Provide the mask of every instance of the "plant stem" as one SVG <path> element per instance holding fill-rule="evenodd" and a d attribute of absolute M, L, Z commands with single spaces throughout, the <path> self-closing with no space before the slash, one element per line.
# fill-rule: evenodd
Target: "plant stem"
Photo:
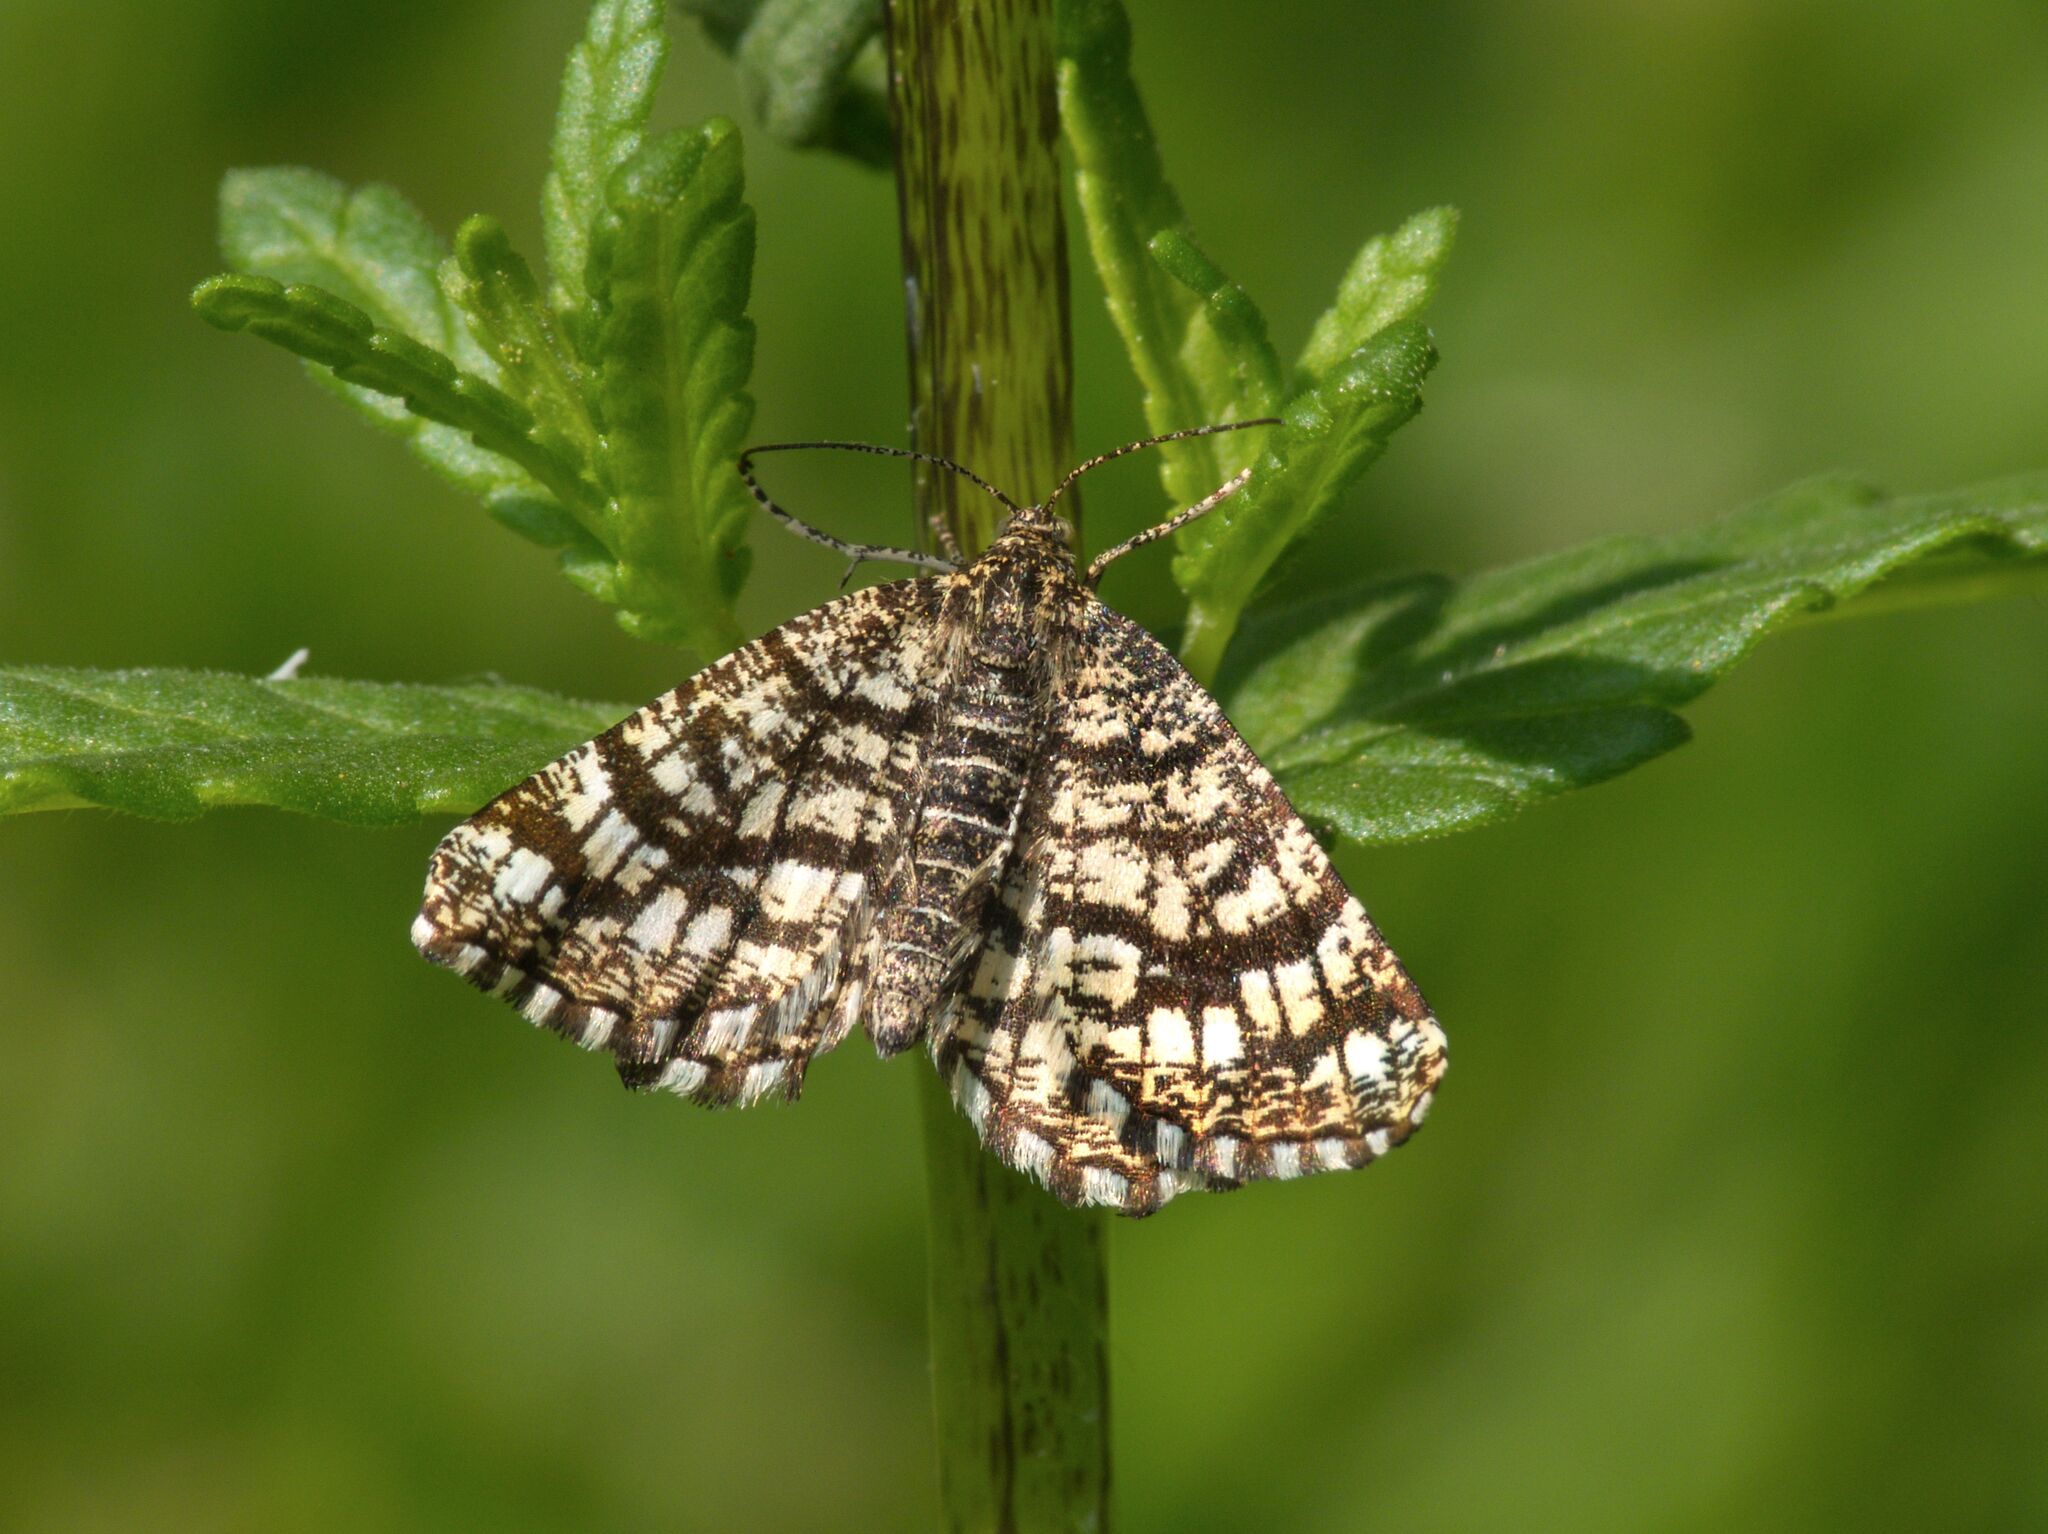
<path fill-rule="evenodd" d="M 960 461 L 1023 503 L 1043 497 L 1071 459 L 1071 376 L 1066 249 L 1061 197 L 1052 0 L 891 0 L 887 12 L 911 383 L 911 433 L 918 448 Z M 941 513 L 969 553 L 986 546 L 994 534 L 999 506 L 955 477 L 926 467 L 916 481 L 919 514 Z M 1071 495 L 1061 503 L 1077 519 Z"/>
<path fill-rule="evenodd" d="M 1071 456 L 1068 284 L 1060 193 L 1052 0 L 891 0 L 887 11 L 891 95 L 903 245 L 914 445 L 962 462 L 1022 501 L 1044 496 Z M 954 1108 L 934 1072 L 919 1070 L 929 1193 L 929 1319 L 942 1506 L 949 1530 L 1027 1533 L 1107 1529 L 1110 1468 L 1103 1216 L 1070 1211 L 989 1154 Z M 919 526 L 936 513 L 970 554 L 992 540 L 998 506 L 944 471 L 922 470 L 915 481 Z"/>
<path fill-rule="evenodd" d="M 919 1072 L 928 1179 L 928 1310 L 941 1495 L 946 1528 L 964 1534 L 1107 1530 L 1110 1475 L 1106 1277 L 1101 1214 L 1072 1211 L 988 1153 L 951 1101 L 934 1071 Z"/>

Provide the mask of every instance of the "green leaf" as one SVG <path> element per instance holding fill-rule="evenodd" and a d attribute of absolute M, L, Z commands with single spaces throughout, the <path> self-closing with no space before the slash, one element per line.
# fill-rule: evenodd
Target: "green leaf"
<path fill-rule="evenodd" d="M 1437 356 L 1426 332 L 1416 321 L 1405 321 L 1384 330 L 1287 407 L 1283 426 L 1262 433 L 1264 450 L 1245 489 L 1181 533 L 1173 573 L 1191 599 L 1181 657 L 1198 678 L 1213 676 L 1245 607 L 1278 558 L 1384 450 L 1391 435 L 1420 409 L 1420 387 Z"/>
<path fill-rule="evenodd" d="M 671 133 L 647 145 L 613 177 L 591 252 L 590 272 L 597 364 L 592 390 L 605 427 L 598 470 L 611 501 L 603 539 L 618 557 L 621 622 L 636 635 L 685 644 L 711 656 L 730 648 L 741 637 L 731 605 L 749 566 L 743 543 L 753 505 L 733 467 L 752 416 L 753 401 L 744 388 L 753 360 L 753 327 L 746 314 L 754 245 L 754 216 L 745 202 L 739 134 L 730 122 L 716 118 L 697 128 Z"/>
<path fill-rule="evenodd" d="M 1418 317 L 1433 297 L 1439 273 L 1450 252 L 1457 229 L 1456 210 L 1442 206 L 1415 215 L 1393 234 L 1374 237 L 1363 247 L 1341 281 L 1335 303 L 1319 318 L 1297 365 L 1298 387 L 1310 387 L 1385 329 L 1401 321 Z"/>
<path fill-rule="evenodd" d="M 591 232 L 605 209 L 604 190 L 615 171 L 639 150 L 654 94 L 667 59 L 662 0 L 598 0 L 590 9 L 584 37 L 571 52 L 563 77 L 553 135 L 550 171 L 544 184 L 542 209 L 553 306 L 566 324 L 581 324 L 587 304 L 586 270 Z"/>
<path fill-rule="evenodd" d="M 2048 575 L 2048 475 L 1939 495 L 1890 499 L 1842 478 L 1807 482 L 1708 528 L 1650 538 L 1614 538 L 1459 581 L 1430 576 L 1387 581 L 1252 620 L 1221 689 L 1231 714 L 1306 815 L 1358 842 L 1409 841 L 1495 821 L 1538 800 L 1611 777 L 1682 743 L 1690 732 L 1674 710 L 1698 696 L 1771 632 L 1805 615 L 1978 597 L 1987 585 Z"/>
<path fill-rule="evenodd" d="M 438 272 L 445 253 L 429 227 L 396 191 L 375 185 L 353 190 L 332 177 L 302 167 L 275 167 L 233 171 L 224 177 L 220 194 L 220 240 L 226 261 L 244 272 L 283 284 L 323 288 L 370 317 L 376 327 L 435 348 L 487 382 L 496 382 L 495 365 L 474 340 L 442 290 Z M 461 429 L 409 412 L 402 400 L 346 382 L 316 364 L 308 371 L 373 424 L 403 439 L 426 465 L 483 501 L 502 521 L 546 524 L 549 520 L 548 498 L 524 471 L 482 449 Z"/>
<path fill-rule="evenodd" d="M 1271 344 L 1263 316 L 1244 289 L 1221 270 L 1181 229 L 1166 229 L 1153 236 L 1147 248 L 1155 263 L 1199 301 L 1182 344 L 1180 362 L 1217 421 L 1249 419 L 1270 413 L 1279 406 L 1285 394 L 1279 362 Z M 1244 439 L 1215 441 L 1225 473 L 1233 473 L 1254 455 Z"/>
<path fill-rule="evenodd" d="M 1280 371 L 1261 318 L 1248 296 L 1203 254 L 1188 233 L 1185 209 L 1169 183 L 1130 69 L 1131 26 L 1119 0 L 1059 0 L 1059 80 L 1062 129 L 1073 155 L 1076 195 L 1094 264 L 1103 283 L 1109 309 L 1140 382 L 1147 423 L 1154 433 L 1254 417 L 1273 412 L 1280 399 Z M 1182 441 L 1162 448 L 1162 481 L 1173 504 L 1190 505 L 1253 459 L 1257 446 L 1246 433 Z"/>
<path fill-rule="evenodd" d="M 495 516 L 523 536 L 559 550 L 571 581 L 614 607 L 628 631 L 718 654 L 741 637 L 731 607 L 749 564 L 743 544 L 750 504 L 732 468 L 751 417 L 752 326 L 745 316 L 753 249 L 753 214 L 744 202 L 737 131 L 719 122 L 647 143 L 642 132 L 665 55 L 660 4 L 599 0 L 567 70 L 546 201 L 553 283 L 551 301 L 493 219 L 471 218 L 446 257 L 425 223 L 388 188 L 354 191 L 309 170 L 272 170 L 231 175 L 223 195 L 223 246 L 254 275 L 218 277 L 194 293 L 195 306 L 214 324 L 257 334 L 293 350 L 377 424 L 407 437 L 423 459 L 484 499 Z"/>
<path fill-rule="evenodd" d="M 457 230 L 454 257 L 442 267 L 441 282 L 448 297 L 467 317 L 471 331 L 493 361 L 505 386 L 522 401 L 535 418 L 534 434 L 567 461 L 588 465 L 599 453 L 598 433 L 585 401 L 585 367 L 543 296 L 532 272 L 495 219 L 476 214 Z"/>
<path fill-rule="evenodd" d="M 679 0 L 680 8 L 697 17 L 713 44 L 736 59 L 741 84 L 764 129 L 779 141 L 795 146 L 833 149 L 871 165 L 887 166 L 892 154 L 880 38 L 883 18 L 883 0 Z"/>
<path fill-rule="evenodd" d="M 0 813 L 96 806 L 162 819 L 184 819 L 224 805 L 266 805 L 358 824 L 391 824 L 422 816 L 469 813 L 540 766 L 623 717 L 628 709 L 567 700 L 498 682 L 433 687 L 312 678 L 269 680 L 185 670 L 97 671 L 47 667 L 0 668 Z"/>
<path fill-rule="evenodd" d="M 221 251 L 232 268 L 284 284 L 322 287 L 370 316 L 379 327 L 406 335 L 445 354 L 470 371 L 492 378 L 491 367 L 442 291 L 438 270 L 447 252 L 424 220 L 394 189 L 376 184 L 353 190 L 333 177 L 300 166 L 233 170 L 223 178 L 218 200 Z"/>
<path fill-rule="evenodd" d="M 542 489 L 560 505 L 592 518 L 602 505 L 577 464 L 537 433 L 531 412 L 483 378 L 459 369 L 446 356 L 402 333 L 379 329 L 369 314 L 324 289 L 303 284 L 286 287 L 266 277 L 230 275 L 209 280 L 195 291 L 192 302 L 204 319 L 227 331 L 245 330 L 288 349 L 358 389 L 386 397 L 414 417 L 437 424 L 483 452 L 461 459 L 460 481 L 483 490 L 494 510 L 545 507 Z M 565 519 L 522 523 L 506 518 L 533 536 L 578 547 L 590 540 Z"/>
<path fill-rule="evenodd" d="M 1147 422 L 1154 432 L 1282 414 L 1288 425 L 1271 433 L 1232 433 L 1163 447 L 1162 482 L 1175 506 L 1189 506 L 1245 467 L 1257 466 L 1248 489 L 1178 534 L 1174 574 L 1191 603 L 1182 657 L 1198 677 L 1213 675 L 1246 602 L 1283 552 L 1326 512 L 1417 408 L 1419 385 L 1435 357 L 1415 318 L 1429 299 L 1456 226 L 1451 210 L 1435 209 L 1365 246 L 1345 277 L 1334 305 L 1319 321 L 1291 380 L 1283 372 L 1257 307 L 1187 235 L 1185 213 L 1166 176 L 1130 70 L 1130 28 L 1120 0 L 1059 0 L 1062 126 L 1074 156 L 1077 200 L 1110 310 L 1142 386 Z"/>

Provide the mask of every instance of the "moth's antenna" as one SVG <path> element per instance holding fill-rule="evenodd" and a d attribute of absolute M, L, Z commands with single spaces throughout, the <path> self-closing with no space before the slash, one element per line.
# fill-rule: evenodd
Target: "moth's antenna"
<path fill-rule="evenodd" d="M 777 504 L 765 491 L 752 473 L 752 457 L 760 453 L 812 447 L 848 448 L 889 456 L 923 456 L 864 444 L 829 442 L 762 445 L 743 452 L 737 460 L 736 470 L 759 505 L 797 535 L 820 544 L 846 557 L 849 562 L 840 583 L 843 589 L 862 560 L 877 559 L 948 571 L 959 569 L 957 562 L 916 551 L 849 542 L 810 526 Z"/>
<path fill-rule="evenodd" d="M 1206 514 L 1241 489 L 1251 479 L 1252 469 L 1246 468 L 1199 502 L 1183 510 L 1164 522 L 1145 530 L 1104 552 L 1088 567 L 1084 582 L 1092 589 L 1099 581 L 1103 573 L 1112 562 L 1139 547 L 1170 535 L 1189 523 Z"/>
<path fill-rule="evenodd" d="M 1132 442 L 1084 461 L 1069 472 L 1043 504 L 1042 509 L 1049 512 L 1075 481 L 1091 470 L 1113 460 L 1141 450 L 1176 441 L 1257 427 L 1283 424 L 1279 418 L 1256 418 L 1243 421 L 1183 429 Z"/>
<path fill-rule="evenodd" d="M 749 448 L 740 455 L 741 472 L 745 477 L 747 464 L 752 457 L 765 453 L 796 450 L 822 449 L 850 451 L 913 460 L 941 467 L 965 479 L 991 495 L 1013 513 L 1022 509 L 1010 496 L 956 462 L 940 456 L 917 451 L 881 445 L 837 440 L 816 440 L 765 444 Z"/>
<path fill-rule="evenodd" d="M 937 455 L 881 445 L 831 440 L 761 444 L 741 452 L 737 464 L 739 474 L 763 509 L 800 535 L 849 557 L 846 580 L 863 559 L 881 559 L 946 570 L 960 568 L 956 550 L 954 559 L 939 559 L 916 551 L 849 543 L 807 525 L 773 501 L 756 481 L 751 469 L 752 458 L 765 453 L 815 449 L 843 450 L 931 463 L 961 476 L 991 495 L 1013 513 L 1021 509 L 1010 496 L 955 462 Z"/>
<path fill-rule="evenodd" d="M 944 554 L 956 564 L 964 566 L 967 562 L 958 542 L 942 511 L 934 511 L 929 516 L 928 523 Z"/>

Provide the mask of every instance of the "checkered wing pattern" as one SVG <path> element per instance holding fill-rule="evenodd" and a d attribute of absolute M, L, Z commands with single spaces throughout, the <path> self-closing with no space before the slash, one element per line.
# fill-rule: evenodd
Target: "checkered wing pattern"
<path fill-rule="evenodd" d="M 869 588 L 819 608 L 743 648 L 508 792 L 448 836 L 435 853 L 413 940 L 426 956 L 519 1005 L 532 1020 L 613 1057 L 629 1086 L 665 1088 L 714 1104 L 797 1096 L 808 1060 L 837 1041 L 855 1019 L 838 1002 L 848 961 L 867 936 L 879 889 L 905 854 L 906 824 L 936 682 L 938 581 L 916 580 Z"/>
<path fill-rule="evenodd" d="M 1182 1190 L 1360 1166 L 1401 1141 L 1424 1116 L 1445 1063 L 1443 1036 L 1419 993 L 1273 780 L 1206 693 L 1148 633 L 1090 597 L 1054 673 L 1056 692 L 1007 871 L 978 960 L 933 1029 L 933 1056 L 967 1115 L 994 1151 L 1069 1202 L 1146 1214 Z"/>

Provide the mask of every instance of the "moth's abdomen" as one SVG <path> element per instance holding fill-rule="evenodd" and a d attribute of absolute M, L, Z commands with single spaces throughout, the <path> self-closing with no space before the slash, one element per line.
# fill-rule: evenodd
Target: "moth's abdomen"
<path fill-rule="evenodd" d="M 879 1049 L 888 1054 L 909 1046 L 923 1034 L 936 1004 L 980 940 L 982 911 L 1008 857 L 1038 735 L 1042 665 L 1026 652 L 1014 664 L 971 651 L 944 709 L 926 754 L 912 824 L 908 876 L 902 898 L 882 915 L 868 1027 Z"/>

